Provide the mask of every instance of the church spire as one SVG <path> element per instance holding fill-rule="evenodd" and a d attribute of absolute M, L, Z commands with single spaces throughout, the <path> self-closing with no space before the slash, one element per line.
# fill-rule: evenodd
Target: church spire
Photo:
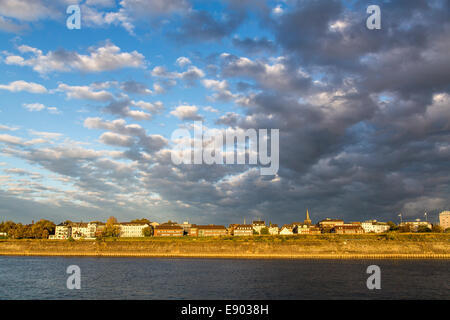
<path fill-rule="evenodd" d="M 304 220 L 304 224 L 311 225 L 311 223 L 312 223 L 310 218 L 308 209 L 307 208 L 306 215 L 306 219 Z"/>

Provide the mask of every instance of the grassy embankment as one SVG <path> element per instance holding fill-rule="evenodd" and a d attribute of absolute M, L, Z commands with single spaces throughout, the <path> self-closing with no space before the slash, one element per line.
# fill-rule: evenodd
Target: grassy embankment
<path fill-rule="evenodd" d="M 0 255 L 72 256 L 143 257 L 178 257 L 221 258 L 290 258 L 294 259 L 309 258 L 317 259 L 321 258 L 330 259 L 397 259 L 407 258 L 428 259 L 450 259 L 450 234 L 409 234 L 390 233 L 379 235 L 335 235 L 331 234 L 313 235 L 279 236 L 230 237 L 212 238 L 192 238 L 188 237 L 178 238 L 123 238 L 115 239 L 70 241 L 66 240 L 0 240 Z"/>

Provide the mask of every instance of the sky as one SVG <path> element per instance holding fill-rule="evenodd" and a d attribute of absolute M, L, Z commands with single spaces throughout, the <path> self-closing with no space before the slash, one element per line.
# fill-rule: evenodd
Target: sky
<path fill-rule="evenodd" d="M 226 224 L 261 219 L 280 224 L 303 220 L 308 207 L 313 223 L 328 217 L 356 221 L 371 219 L 397 221 L 399 212 L 407 219 L 423 218 L 426 211 L 430 220 L 436 220 L 439 212 L 450 207 L 450 2 L 443 0 L 354 1 L 350 0 L 233 0 L 211 1 L 170 0 L 0 0 L 0 219 L 26 223 L 43 218 L 56 222 L 105 220 L 112 215 L 123 221 L 139 218 L 162 222 L 169 220 L 181 222 Z M 280 168 L 275 175 L 262 175 L 256 165 L 175 165 L 169 156 L 176 143 L 170 135 L 178 128 L 192 129 L 195 121 L 203 121 L 203 126 L 212 130 L 242 132 L 248 129 L 279 129 Z M 381 10 L 381 29 L 366 28 L 368 5 L 378 5 Z M 69 29 L 66 24 L 68 5 L 80 6 L 81 29 Z"/>

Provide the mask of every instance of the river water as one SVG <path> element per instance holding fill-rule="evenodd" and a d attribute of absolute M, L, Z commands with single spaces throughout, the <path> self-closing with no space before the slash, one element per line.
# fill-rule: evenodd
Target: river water
<path fill-rule="evenodd" d="M 4 257 L 0 258 L 0 299 L 196 299 L 200 300 L 209 299 L 450 299 L 450 260 L 381 260 L 377 261 L 353 260 L 248 260 L 226 259 L 110 258 L 25 257 Z M 378 265 L 381 271 L 381 290 L 371 290 L 367 288 L 366 281 L 369 276 L 366 272 L 368 265 Z M 68 290 L 66 283 L 70 275 L 65 272 L 69 265 L 76 265 L 80 268 L 81 290 Z"/>

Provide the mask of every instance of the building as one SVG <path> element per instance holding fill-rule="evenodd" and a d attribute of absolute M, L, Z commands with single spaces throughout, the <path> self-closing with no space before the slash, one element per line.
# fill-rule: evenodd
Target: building
<path fill-rule="evenodd" d="M 186 221 L 181 224 L 175 224 L 178 226 L 182 228 L 183 228 L 183 233 L 184 235 L 188 235 L 190 233 L 190 229 L 192 226 L 193 225 Z"/>
<path fill-rule="evenodd" d="M 304 224 L 307 225 L 311 225 L 312 223 L 312 222 L 310 218 L 308 208 L 306 212 L 306 217 L 304 221 Z"/>
<path fill-rule="evenodd" d="M 7 237 L 7 233 L 5 232 L 0 232 L 0 238 L 6 238 Z"/>
<path fill-rule="evenodd" d="M 55 235 L 51 235 L 50 234 L 49 239 L 56 239 L 60 240 L 69 239 L 71 236 L 71 226 L 67 224 L 61 223 L 55 227 Z"/>
<path fill-rule="evenodd" d="M 421 221 L 420 219 L 416 219 L 416 221 L 404 222 L 400 223 L 399 228 L 405 227 L 409 228 L 411 232 L 417 232 L 419 227 L 425 227 L 431 229 L 432 229 L 432 224 L 426 221 Z"/>
<path fill-rule="evenodd" d="M 154 228 L 155 227 L 161 225 L 157 222 L 151 222 L 150 225 L 151 226 Z"/>
<path fill-rule="evenodd" d="M 131 237 L 129 238 L 136 237 L 144 237 L 143 229 L 144 229 L 150 226 L 146 223 L 134 222 L 123 222 L 118 225 L 120 229 L 120 237 Z"/>
<path fill-rule="evenodd" d="M 173 225 L 161 224 L 163 225 L 156 226 L 154 229 L 154 236 L 157 237 L 182 237 L 184 233 L 184 232 L 183 228 L 179 226 Z"/>
<path fill-rule="evenodd" d="M 440 225 L 444 230 L 450 228 L 450 211 L 444 211 L 439 214 Z"/>
<path fill-rule="evenodd" d="M 334 219 L 326 218 L 326 219 L 319 222 L 319 228 L 320 228 L 322 232 L 331 232 L 331 228 L 332 229 L 337 225 L 343 225 L 344 223 L 344 221 L 339 219 Z"/>
<path fill-rule="evenodd" d="M 272 224 L 270 223 L 268 228 L 269 230 L 269 234 L 272 235 L 278 235 L 279 233 L 279 228 L 277 224 Z"/>
<path fill-rule="evenodd" d="M 228 228 L 228 235 L 233 235 L 234 233 L 234 229 L 241 224 L 230 224 Z"/>
<path fill-rule="evenodd" d="M 226 236 L 227 234 L 227 230 L 225 226 L 217 225 L 193 225 L 190 229 L 189 235 L 191 236 L 206 237 L 211 237 Z"/>
<path fill-rule="evenodd" d="M 233 235 L 236 236 L 252 236 L 253 234 L 253 225 L 249 225 L 243 224 L 242 225 L 238 225 L 233 228 Z"/>
<path fill-rule="evenodd" d="M 85 223 L 79 222 L 81 223 L 73 223 L 70 225 L 71 229 L 71 237 L 74 239 L 82 239 L 80 238 L 89 239 L 94 239 L 96 235 L 97 223 Z"/>
<path fill-rule="evenodd" d="M 363 234 L 364 232 L 364 230 L 360 224 L 352 223 L 354 224 L 343 224 L 335 225 L 331 230 L 332 233 L 341 234 Z"/>
<path fill-rule="evenodd" d="M 258 220 L 257 221 L 253 221 L 252 226 L 255 231 L 259 234 L 261 233 L 261 229 L 262 229 L 266 227 L 265 222 L 266 221 Z"/>
<path fill-rule="evenodd" d="M 321 234 L 321 230 L 318 227 L 306 224 L 299 224 L 301 225 L 296 225 L 296 228 L 293 229 L 294 233 L 299 234 Z"/>
<path fill-rule="evenodd" d="M 382 233 L 386 232 L 390 230 L 390 226 L 386 223 L 382 222 L 377 222 L 377 220 L 369 220 L 361 223 L 362 228 L 364 229 L 365 233 Z"/>
<path fill-rule="evenodd" d="M 295 225 L 289 224 L 287 225 L 283 225 L 279 233 L 281 235 L 292 235 L 294 234 L 294 230 L 296 227 Z"/>

